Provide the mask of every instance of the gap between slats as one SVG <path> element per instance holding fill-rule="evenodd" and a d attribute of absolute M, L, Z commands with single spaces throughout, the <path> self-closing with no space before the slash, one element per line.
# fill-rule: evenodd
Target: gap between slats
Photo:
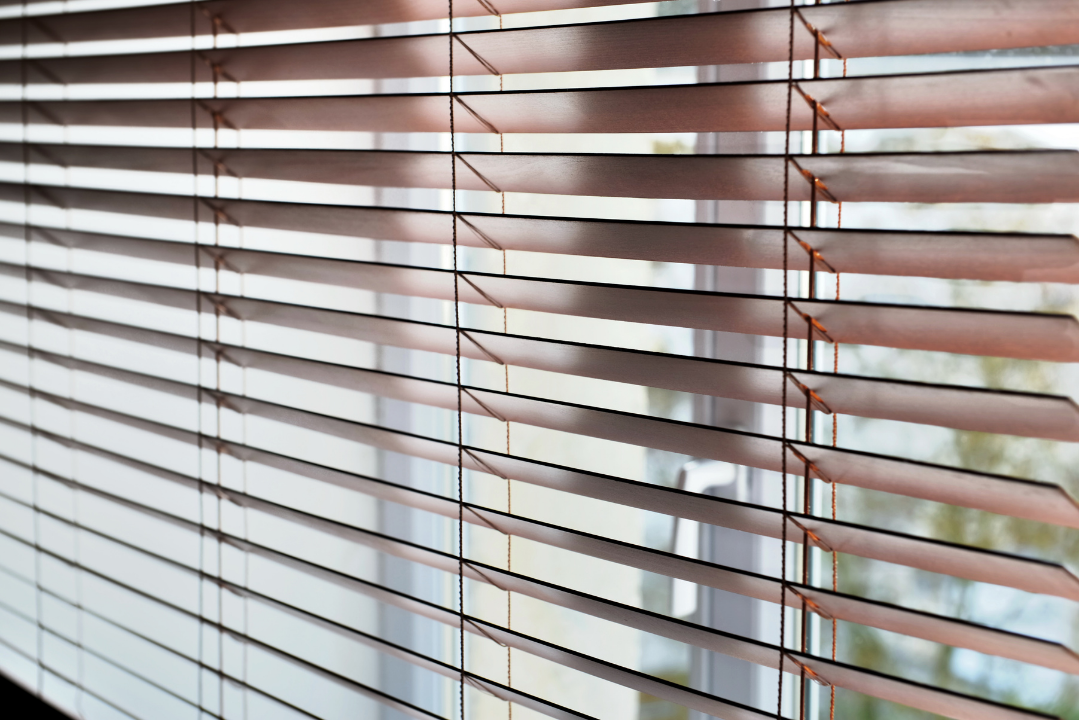
<path fill-rule="evenodd" d="M 827 189 L 831 196 L 841 202 L 951 203 L 1075 203 L 1078 194 L 1077 151 L 1067 150 L 982 151 L 913 153 L 857 153 L 793 156 L 787 161 L 779 155 L 681 155 L 494 153 L 457 153 L 456 190 L 613 197 L 772 201 L 784 200 L 785 173 L 788 179 L 788 201 L 810 201 L 811 185 L 804 172 Z M 451 189 L 451 155 L 444 152 L 377 150 L 358 151 L 200 148 L 195 155 L 195 174 L 352 186 Z M 96 169 L 193 175 L 193 154 L 191 149 L 30 143 L 26 145 L 0 142 L 0 162 L 18 165 L 21 173 L 28 162 L 31 183 L 48 166 L 65 168 L 67 173 Z"/>

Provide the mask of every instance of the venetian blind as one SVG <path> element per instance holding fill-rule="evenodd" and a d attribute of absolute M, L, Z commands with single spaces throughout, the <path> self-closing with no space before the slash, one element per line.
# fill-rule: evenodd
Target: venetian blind
<path fill-rule="evenodd" d="M 859 0 L 821 4 L 567 0 L 214 0 L 146 3 L 0 2 L 0 396 L 0 669 L 72 715 L 90 717 L 631 717 L 804 718 L 914 711 L 977 720 L 1045 717 L 1037 698 L 935 676 L 909 661 L 877 662 L 858 637 L 890 647 L 946 647 L 943 655 L 1074 688 L 1078 655 L 1061 636 L 985 619 L 978 609 L 1005 597 L 1023 612 L 1075 618 L 1077 502 L 1061 478 L 1034 460 L 1029 474 L 993 457 L 1076 451 L 1077 271 L 1077 4 L 1072 0 Z M 930 452 L 942 437 L 974 454 Z"/>

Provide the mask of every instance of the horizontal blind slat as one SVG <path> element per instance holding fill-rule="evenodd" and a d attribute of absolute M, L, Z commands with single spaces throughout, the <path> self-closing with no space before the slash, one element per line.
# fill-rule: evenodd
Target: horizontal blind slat
<path fill-rule="evenodd" d="M 846 202 L 968 203 L 1036 203 L 1075 202 L 1078 193 L 1077 152 L 1053 150 L 1005 151 L 992 151 L 794 156 L 786 165 L 791 200 L 811 200 L 811 183 L 800 173 L 804 171 L 817 178 L 834 198 Z M 784 200 L 785 162 L 783 156 L 608 155 L 457 153 L 457 189 L 467 190 L 591 196 L 717 200 Z M 449 153 L 402 151 L 263 150 L 227 150 L 204 148 L 198 152 L 199 173 L 248 178 L 366 186 L 450 189 L 451 161 Z M 27 153 L 31 164 L 154 172 L 192 175 L 192 150 L 181 149 L 33 144 Z M 24 164 L 23 145 L 0 143 L 0 162 Z"/>
<path fill-rule="evenodd" d="M 796 95 L 789 118 L 784 110 L 788 87 L 786 81 L 530 92 L 456 93 L 455 133 L 606 133 L 753 132 L 813 129 L 814 111 Z M 1077 123 L 1078 68 L 1063 67 L 799 81 L 797 91 L 823 104 L 832 122 L 845 130 Z M 0 122 L 11 124 L 172 128 L 200 127 L 205 129 L 358 132 L 449 132 L 448 95 L 429 95 L 369 95 L 334 97 L 201 99 L 195 102 L 194 118 L 190 100 L 81 100 L 64 102 L 0 103 Z"/>
<path fill-rule="evenodd" d="M 789 10 L 778 8 L 615 22 L 466 33 L 455 53 L 455 74 L 485 74 L 489 71 L 476 61 L 466 46 L 503 74 L 647 67 L 710 65 L 787 61 Z M 908 55 L 1070 44 L 1077 43 L 1077 9 L 1069 0 L 890 0 L 801 7 L 805 19 L 823 32 L 844 57 Z M 288 0 L 219 0 L 200 3 L 200 9 L 219 14 L 232 30 L 242 33 L 289 29 L 398 22 L 445 17 L 447 8 L 440 0 L 425 0 L 421 3 L 371 2 L 360 5 L 339 0 L 321 0 L 298 6 Z M 27 40 L 31 45 L 124 39 L 188 36 L 191 31 L 190 9 L 185 5 L 79 13 L 36 18 Z M 391 77 L 447 74 L 447 45 L 427 38 L 374 39 L 352 43 L 363 48 L 345 64 L 380 68 Z M 514 4 L 514 11 L 621 4 L 626 0 L 535 0 Z M 814 57 L 813 36 L 797 27 L 791 52 L 797 61 Z M 0 22 L 0 44 L 19 45 L 23 33 L 17 21 Z M 248 51 L 206 50 L 210 62 L 228 61 Z M 211 21 L 204 12 L 195 13 L 196 35 L 212 35 Z M 460 3 L 455 16 L 487 15 L 480 3 Z M 190 76 L 177 76 L 177 82 L 189 82 Z M 238 79 L 249 80 L 240 66 Z"/>

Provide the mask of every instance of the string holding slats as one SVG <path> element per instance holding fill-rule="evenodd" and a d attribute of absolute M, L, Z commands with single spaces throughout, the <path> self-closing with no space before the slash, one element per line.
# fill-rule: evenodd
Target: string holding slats
<path fill-rule="evenodd" d="M 204 101 L 198 100 L 198 107 L 208 114 L 211 118 L 215 135 L 215 148 L 217 145 L 217 133 L 223 126 L 239 133 L 239 128 L 228 119 L 222 111 L 212 107 Z M 215 79 L 215 86 L 218 84 Z"/>
<path fill-rule="evenodd" d="M 468 448 L 465 448 L 464 452 L 475 462 L 485 470 L 483 471 L 508 481 L 506 475 L 494 469 L 490 464 L 485 461 L 472 450 Z"/>
<path fill-rule="evenodd" d="M 235 35 L 240 34 L 219 14 L 214 12 L 209 8 L 204 6 L 200 8 L 203 15 L 210 20 L 212 28 L 212 32 L 215 38 L 222 30 L 227 33 Z"/>
<path fill-rule="evenodd" d="M 232 272 L 240 274 L 241 270 L 229 262 L 228 253 L 222 252 L 218 249 L 219 246 L 215 245 L 213 250 L 206 251 L 214 262 L 215 272 L 223 268 Z M 217 219 L 215 215 L 215 220 Z"/>
<path fill-rule="evenodd" d="M 20 85 L 21 156 L 23 168 L 23 224 L 25 301 L 27 390 L 29 402 L 29 429 L 31 436 L 29 457 L 32 475 L 31 482 L 31 507 L 33 518 L 31 537 L 34 554 L 34 643 L 38 660 L 35 670 L 35 688 L 39 693 L 44 689 L 45 670 L 40 659 L 43 655 L 45 636 L 43 605 L 44 591 L 40 566 L 42 554 L 39 492 L 39 453 L 36 438 L 38 430 L 37 412 L 33 412 L 37 394 L 33 364 L 34 335 L 32 331 L 33 313 L 31 305 L 33 276 L 30 258 L 33 229 L 30 216 L 31 188 L 29 181 L 30 158 L 29 129 L 28 73 L 29 61 L 27 57 L 29 24 L 33 21 L 23 15 L 20 19 L 21 48 L 19 57 Z"/>
<path fill-rule="evenodd" d="M 40 103 L 31 101 L 27 101 L 25 104 L 50 123 L 59 126 L 65 126 L 64 121 L 59 118 L 53 113 Z"/>
<path fill-rule="evenodd" d="M 456 151 L 452 149 L 452 161 L 455 172 L 452 175 L 452 184 L 455 189 L 456 194 L 456 163 L 460 162 L 464 165 L 479 179 L 483 182 L 494 192 L 502 194 L 503 191 L 470 163 L 464 158 L 459 155 Z M 453 134 L 453 122 L 451 122 L 451 134 Z M 456 219 L 457 217 L 456 209 L 453 214 Z M 455 243 L 456 241 L 456 227 L 455 229 Z M 453 141 L 450 146 L 454 147 Z"/>
<path fill-rule="evenodd" d="M 787 574 L 787 535 L 788 503 L 787 451 L 783 447 L 787 442 L 787 405 L 788 383 L 786 377 L 788 365 L 788 334 L 789 262 L 788 241 L 790 222 L 789 213 L 790 175 L 787 171 L 787 164 L 791 158 L 791 118 L 794 77 L 794 52 L 795 0 L 790 0 L 789 11 L 788 82 L 786 102 L 784 146 L 785 171 L 783 177 L 783 248 L 782 282 L 783 288 L 782 331 L 782 366 L 785 377 L 781 382 L 781 510 L 782 514 L 780 547 L 781 553 L 780 583 L 781 593 L 779 609 L 779 654 L 776 714 L 777 720 L 782 720 L 784 663 L 786 652 L 786 595 L 788 587 Z"/>
<path fill-rule="evenodd" d="M 490 63 L 469 46 L 461 37 L 455 34 L 454 38 L 459 43 L 492 75 L 499 76 L 501 77 L 501 73 Z"/>
<path fill-rule="evenodd" d="M 809 33 L 813 36 L 818 47 L 824 49 L 836 59 L 843 60 L 843 57 L 828 39 L 820 30 L 807 20 L 800 10 L 796 8 L 792 11 L 800 20 Z"/>
<path fill-rule="evenodd" d="M 811 256 L 815 263 L 819 263 L 823 265 L 828 272 L 835 274 L 839 272 L 834 266 L 830 264 L 820 252 L 808 243 L 800 238 L 796 233 L 788 231 L 792 238 Z"/>
<path fill-rule="evenodd" d="M 832 683 L 823 678 L 820 674 L 816 672 L 805 664 L 789 653 L 785 653 L 783 658 L 800 668 L 800 674 L 805 679 L 809 679 L 822 686 L 828 687 L 832 687 Z M 805 714 L 801 712 L 800 715 Z"/>
<path fill-rule="evenodd" d="M 31 151 L 41 156 L 51 164 L 66 170 L 70 169 L 70 165 L 64 160 L 58 157 L 47 148 L 41 145 L 28 142 L 25 137 L 26 133 L 24 128 L 24 154 L 25 164 L 29 165 L 30 161 L 29 156 Z M 32 103 L 23 100 L 22 104 L 23 108 L 24 122 L 24 126 L 28 125 L 27 110 Z"/>
<path fill-rule="evenodd" d="M 230 215 L 222 206 L 215 203 L 209 198 L 197 198 L 197 200 L 207 207 L 212 213 L 215 223 L 224 223 L 238 228 L 242 227 L 241 223 Z"/>
<path fill-rule="evenodd" d="M 818 118 L 822 120 L 834 130 L 841 131 L 841 127 L 837 123 L 822 103 L 808 93 L 796 82 L 794 87 Z"/>
<path fill-rule="evenodd" d="M 467 388 L 463 389 L 463 391 L 466 395 L 490 416 L 501 422 L 505 423 L 509 421 L 477 397 L 472 391 Z"/>
<path fill-rule="evenodd" d="M 809 529 L 802 523 L 793 517 L 789 517 L 789 521 L 801 530 L 806 538 L 814 544 L 827 552 L 834 552 L 831 546 L 827 543 L 818 535 Z"/>
<path fill-rule="evenodd" d="M 508 364 L 496 355 L 489 351 L 485 346 L 480 343 L 471 335 L 463 329 L 460 334 L 472 344 L 491 361 L 501 366 L 505 366 Z"/>
<path fill-rule="evenodd" d="M 836 344 L 835 339 L 830 336 L 825 326 L 817 319 L 810 314 L 801 310 L 792 299 L 785 299 L 785 307 L 796 313 L 807 325 L 808 331 L 808 335 L 812 340 L 815 332 L 819 339 L 829 343 Z M 812 370 L 812 366 L 807 369 Z"/>
<path fill-rule="evenodd" d="M 485 514 L 478 512 L 476 508 L 469 506 L 468 509 L 472 517 L 476 518 L 478 522 L 499 533 L 506 536 L 511 535 L 508 531 L 494 524 Z M 500 590 L 509 591 L 495 583 L 491 583 Z M 484 575 L 486 581 L 491 582 L 487 575 Z M 473 569 L 476 570 L 475 566 Z"/>
<path fill-rule="evenodd" d="M 201 455 L 208 442 L 204 426 L 202 407 L 205 391 L 203 377 L 203 358 L 205 346 L 201 320 L 204 302 L 210 302 L 216 318 L 229 309 L 202 291 L 202 246 L 199 234 L 199 223 L 201 204 L 198 189 L 200 157 L 206 156 L 200 149 L 197 143 L 199 102 L 196 98 L 197 63 L 200 55 L 195 49 L 197 5 L 193 1 L 189 5 L 190 38 L 191 42 L 190 61 L 190 119 L 192 136 L 191 155 L 191 166 L 193 184 L 192 197 L 193 262 L 197 279 L 196 292 L 194 296 L 196 316 L 199 320 L 196 335 L 196 366 L 197 398 L 199 410 L 196 425 L 197 449 L 199 456 L 197 480 L 199 493 L 198 525 L 200 550 L 197 571 L 199 575 L 200 589 L 198 596 L 198 616 L 200 620 L 206 617 L 205 597 L 201 586 L 207 575 L 202 544 L 209 535 L 202 496 L 206 485 Z M 200 708 L 209 705 L 205 700 L 210 688 L 204 687 L 204 673 L 200 672 L 198 676 L 198 699 Z M 200 665 L 206 665 L 204 636 L 200 629 L 197 640 L 197 654 Z M 210 441 L 210 446 L 219 454 L 221 443 Z"/>
<path fill-rule="evenodd" d="M 792 80 L 791 84 L 812 111 L 811 157 L 819 154 L 819 122 L 832 130 L 841 132 L 841 153 L 844 146 L 844 131 L 822 102 Z M 833 344 L 833 372 L 838 372 L 839 345 L 819 320 L 804 312 L 785 298 L 785 303 L 807 323 L 807 348 L 806 367 L 809 372 L 815 370 L 815 340 L 820 339 Z M 832 446 L 837 445 L 837 416 L 814 390 L 798 381 L 794 376 L 789 376 L 806 398 L 805 440 L 808 444 L 814 441 L 814 411 L 820 411 L 832 415 Z M 790 162 L 810 186 L 810 227 L 817 226 L 817 204 L 819 195 L 838 206 L 838 226 L 842 203 L 821 178 L 789 156 Z M 813 516 L 812 489 L 815 477 L 831 484 L 832 496 L 831 509 L 832 519 L 836 519 L 836 483 L 829 480 L 816 465 L 785 441 L 784 444 L 802 461 L 805 469 L 803 481 L 804 515 Z M 797 16 L 814 40 L 813 78 L 820 78 L 821 49 L 844 62 L 844 75 L 847 75 L 847 62 L 822 31 L 809 22 L 800 10 L 792 8 L 793 16 Z M 803 532 L 803 585 L 810 585 L 811 539 L 817 547 L 832 554 L 833 591 L 837 588 L 838 569 L 836 552 L 802 524 L 792 520 Z M 816 298 L 816 272 L 819 264 L 836 276 L 836 299 L 839 300 L 839 272 L 818 250 L 792 233 L 793 237 L 809 256 L 809 279 L 808 298 Z M 807 704 L 806 695 L 806 677 L 830 687 L 830 720 L 835 717 L 835 687 L 819 678 L 803 664 L 798 663 L 801 678 L 799 712 L 800 720 L 805 717 Z M 802 595 L 801 623 L 802 633 L 801 651 L 808 652 L 808 611 L 815 607 Z M 832 619 L 832 659 L 836 658 L 836 620 Z M 790 129 L 790 87 L 788 124 Z M 785 234 L 785 252 L 787 248 L 787 238 Z"/>
<path fill-rule="evenodd" d="M 225 299 L 214 294 L 201 293 L 199 299 L 206 299 L 213 307 L 217 315 L 226 315 L 240 321 L 243 318 L 229 306 Z M 199 343 L 201 347 L 205 343 Z"/>
<path fill-rule="evenodd" d="M 791 372 L 787 372 L 787 377 L 799 390 L 810 403 L 818 410 L 827 414 L 833 414 L 832 410 L 820 396 L 817 392 L 797 379 Z"/>
<path fill-rule="evenodd" d="M 210 163 L 214 171 L 216 176 L 226 174 L 236 179 L 243 179 L 240 175 L 230 168 L 227 163 L 220 159 L 201 149 L 196 147 L 197 155 L 202 157 Z"/>
<path fill-rule="evenodd" d="M 197 57 L 211 70 L 212 80 L 215 85 L 223 78 L 229 82 L 234 83 L 239 83 L 240 81 L 228 72 L 221 63 L 214 60 L 202 53 L 197 53 Z"/>
<path fill-rule="evenodd" d="M 825 473 L 812 461 L 807 458 L 803 453 L 799 451 L 797 447 L 788 442 L 785 443 L 786 450 L 792 454 L 803 464 L 809 468 L 817 477 L 825 482 L 835 484 L 833 480 Z"/>
<path fill-rule="evenodd" d="M 837 635 L 838 627 L 836 618 L 831 618 L 831 660 L 836 661 L 838 640 Z M 832 589 L 834 593 L 838 592 L 838 581 L 839 577 L 838 556 L 833 552 L 832 557 Z M 837 521 L 837 483 L 831 483 L 831 517 L 832 521 Z M 836 686 L 830 686 L 830 697 L 829 720 L 835 720 L 836 700 Z M 836 447 L 838 443 L 838 414 L 832 414 L 832 446 Z M 839 374 L 839 343 L 833 343 L 833 374 Z M 840 273 L 836 270 L 835 302 L 840 302 Z M 842 216 L 843 202 L 838 202 L 837 207 L 837 229 L 842 228 Z M 843 154 L 846 150 L 846 134 L 844 129 L 840 128 L 841 145 L 839 153 Z M 842 74 L 845 79 L 848 74 L 848 61 L 846 56 L 843 60 L 843 69 Z"/>
<path fill-rule="evenodd" d="M 25 57 L 25 49 L 28 45 L 27 28 L 27 23 L 33 26 L 53 42 L 59 44 L 66 44 L 66 39 L 46 23 L 46 18 L 40 17 L 29 16 L 23 15 L 23 31 L 22 44 L 24 49 L 23 56 Z"/>
<path fill-rule="evenodd" d="M 501 22 L 501 14 L 489 0 L 476 0 L 480 5 L 492 15 L 498 16 Z"/>
<path fill-rule="evenodd" d="M 501 246 L 493 239 L 489 235 L 478 228 L 464 216 L 460 216 L 456 219 L 464 224 L 478 237 L 486 244 L 493 249 L 500 251 L 504 251 L 504 248 Z"/>
<path fill-rule="evenodd" d="M 782 357 L 783 374 L 781 403 L 782 445 L 782 510 L 784 519 L 781 536 L 781 591 L 780 624 L 781 670 L 778 683 L 777 718 L 781 713 L 783 694 L 783 665 L 784 659 L 787 576 L 787 522 L 791 519 L 788 506 L 787 456 L 789 451 L 803 462 L 803 513 L 812 516 L 812 484 L 814 476 L 825 480 L 818 468 L 787 441 L 787 388 L 790 380 L 806 399 L 804 441 L 813 443 L 815 410 L 832 414 L 834 421 L 833 444 L 836 440 L 835 423 L 836 415 L 815 391 L 804 384 L 788 371 L 788 313 L 793 310 L 807 325 L 806 369 L 813 372 L 815 363 L 815 341 L 821 339 L 834 345 L 834 372 L 838 363 L 837 344 L 820 320 L 801 310 L 790 297 L 788 285 L 789 261 L 789 237 L 794 239 L 809 256 L 809 299 L 816 297 L 816 271 L 818 262 L 839 278 L 837 270 L 821 253 L 791 231 L 789 218 L 790 188 L 790 166 L 794 168 L 810 185 L 810 227 L 817 225 L 817 202 L 819 196 L 839 206 L 840 200 L 817 174 L 802 166 L 791 154 L 792 96 L 796 91 L 812 110 L 811 155 L 818 155 L 819 121 L 832 130 L 843 131 L 824 105 L 796 82 L 794 76 L 794 42 L 796 17 L 814 38 L 813 78 L 820 77 L 821 49 L 837 59 L 843 57 L 822 32 L 808 21 L 792 0 L 790 4 L 789 26 L 788 89 L 785 121 L 784 180 L 783 287 L 783 322 Z M 822 682 L 808 667 L 795 661 L 800 669 L 799 718 L 803 720 L 807 712 L 806 679 Z M 803 532 L 802 581 L 805 586 L 810 584 L 810 541 L 812 533 L 799 523 L 795 523 Z M 807 612 L 810 606 L 802 595 L 800 650 L 806 653 L 809 641 Z M 830 718 L 835 711 L 835 692 L 830 693 Z M 835 622 L 832 653 L 835 659 Z M 830 550 L 815 538 L 815 544 Z M 835 482 L 833 510 L 835 516 Z M 836 573 L 834 552 L 834 586 Z"/>
<path fill-rule="evenodd" d="M 47 79 L 50 83 L 58 85 L 64 85 L 68 84 L 62 78 L 57 75 L 45 64 L 37 60 L 31 59 L 25 62 L 39 74 Z"/>
<path fill-rule="evenodd" d="M 471 107 L 459 96 L 455 96 L 455 100 L 474 118 L 486 128 L 490 133 L 502 135 L 501 133 L 492 123 L 487 120 Z"/>
<path fill-rule="evenodd" d="M 461 276 L 459 264 L 457 194 L 457 162 L 455 118 L 456 100 L 454 89 L 454 56 L 455 44 L 453 0 L 448 0 L 448 80 L 451 179 L 452 259 L 454 278 L 453 309 L 455 333 L 455 362 L 457 449 L 457 538 L 458 582 L 459 685 L 460 720 L 465 720 L 466 648 L 465 634 L 464 533 L 464 487 L 463 400 L 460 301 L 460 282 Z"/>
<path fill-rule="evenodd" d="M 458 273 L 460 279 L 465 281 L 474 291 L 482 297 L 490 304 L 505 311 L 505 306 L 482 289 L 465 274 L 463 273 Z"/>
<path fill-rule="evenodd" d="M 794 157 L 788 157 L 787 162 L 795 168 L 803 178 L 807 180 L 811 188 L 811 203 L 816 201 L 815 195 L 819 192 L 829 201 L 835 204 L 840 202 L 835 196 L 824 182 L 815 174 L 811 171 L 801 166 Z"/>
<path fill-rule="evenodd" d="M 789 588 L 790 592 L 800 598 L 800 601 L 807 605 L 810 608 L 818 615 L 824 619 L 831 621 L 835 621 L 835 617 L 823 608 L 821 605 L 805 595 L 796 588 Z"/>

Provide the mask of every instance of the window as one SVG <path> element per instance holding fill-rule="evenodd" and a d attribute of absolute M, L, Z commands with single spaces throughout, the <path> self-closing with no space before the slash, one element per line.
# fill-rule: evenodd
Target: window
<path fill-rule="evenodd" d="M 201 0 L 0 2 L 0 671 L 72 716 L 92 718 L 597 718 L 614 720 L 1075 717 L 1077 705 L 1077 5 L 1070 0 L 862 0 L 791 5 L 769 0 L 675 0 L 618 4 L 601 0 Z"/>

